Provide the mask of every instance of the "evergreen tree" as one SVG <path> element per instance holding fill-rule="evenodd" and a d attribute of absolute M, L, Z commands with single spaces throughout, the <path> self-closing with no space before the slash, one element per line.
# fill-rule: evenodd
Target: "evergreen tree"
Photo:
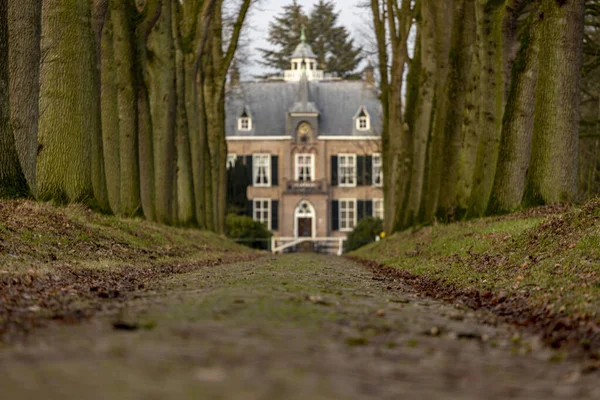
<path fill-rule="evenodd" d="M 294 0 L 291 5 L 284 6 L 283 11 L 270 25 L 268 39 L 269 43 L 276 49 L 259 49 L 263 56 L 263 65 L 279 70 L 288 70 L 291 57 L 300 40 L 301 27 L 306 24 L 307 32 L 307 39 L 317 57 L 318 66 L 326 72 L 345 78 L 358 77 L 353 72 L 361 61 L 362 48 L 356 47 L 346 28 L 338 24 L 339 13 L 335 9 L 334 1 L 321 0 L 316 4 L 309 15 L 305 14 L 301 6 Z"/>
<path fill-rule="evenodd" d="M 297 4 L 297 0 L 293 0 L 292 4 L 283 7 L 283 11 L 280 15 L 276 17 L 274 22 L 270 23 L 269 29 L 268 42 L 277 48 L 276 50 L 258 49 L 263 55 L 263 64 L 268 67 L 279 70 L 285 70 L 289 69 L 291 55 L 296 47 L 300 42 L 300 38 L 301 28 L 304 24 L 308 24 L 308 19 L 303 10 L 301 5 Z"/>
<path fill-rule="evenodd" d="M 314 7 L 310 14 L 307 35 L 309 42 L 317 56 L 318 65 L 327 72 L 343 78 L 358 78 L 359 74 L 352 74 L 362 59 L 361 55 L 362 48 L 356 47 L 346 27 L 338 25 L 339 14 L 335 9 L 334 1 L 320 0 Z"/>

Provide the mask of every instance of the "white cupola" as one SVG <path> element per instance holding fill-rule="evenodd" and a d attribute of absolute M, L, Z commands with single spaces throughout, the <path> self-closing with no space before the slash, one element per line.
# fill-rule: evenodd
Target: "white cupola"
<path fill-rule="evenodd" d="M 296 48 L 292 55 L 291 62 L 291 69 L 285 72 L 285 81 L 297 82 L 301 79 L 304 72 L 306 73 L 306 77 L 309 81 L 318 80 L 322 80 L 324 76 L 323 71 L 317 69 L 317 58 L 310 46 L 306 42 L 305 29 L 303 25 L 301 33 L 301 41 Z"/>

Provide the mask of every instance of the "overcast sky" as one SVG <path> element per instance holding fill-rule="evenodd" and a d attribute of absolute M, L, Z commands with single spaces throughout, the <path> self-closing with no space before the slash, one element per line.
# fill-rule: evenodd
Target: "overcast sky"
<path fill-rule="evenodd" d="M 242 68 L 243 75 L 247 78 L 251 78 L 252 75 L 259 75 L 265 72 L 265 67 L 259 64 L 260 54 L 257 49 L 270 47 L 267 39 L 269 23 L 273 21 L 275 16 L 281 13 L 284 6 L 292 3 L 292 0 L 261 0 L 255 8 L 248 21 L 248 38 L 249 40 L 247 49 L 250 59 L 248 64 Z M 365 39 L 363 33 L 366 28 L 368 19 L 367 10 L 355 7 L 361 0 L 335 0 L 336 8 L 340 13 L 339 23 L 345 26 L 359 45 L 363 45 Z M 304 7 L 305 12 L 310 12 L 313 6 L 319 0 L 300 0 L 297 2 Z"/>

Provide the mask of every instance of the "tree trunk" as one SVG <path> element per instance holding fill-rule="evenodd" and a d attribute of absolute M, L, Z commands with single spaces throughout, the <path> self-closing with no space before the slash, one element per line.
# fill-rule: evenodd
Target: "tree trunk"
<path fill-rule="evenodd" d="M 457 205 L 456 192 L 465 110 L 470 82 L 472 76 L 473 54 L 476 37 L 474 0 L 461 0 L 455 3 L 455 14 L 452 38 L 452 54 L 449 79 L 448 110 L 447 121 L 445 131 L 443 163 L 443 177 L 440 183 L 438 210 L 438 216 L 444 221 L 454 220 Z"/>
<path fill-rule="evenodd" d="M 95 81 L 93 86 L 96 91 L 94 98 L 94 107 L 90 114 L 90 118 L 96 127 L 92 130 L 91 140 L 91 176 L 93 191 L 96 203 L 100 210 L 107 212 L 111 212 L 108 197 L 104 165 L 103 143 L 102 136 L 101 97 L 101 45 L 102 33 L 108 9 L 108 4 L 109 0 L 92 0 L 91 21 L 93 37 L 93 44 L 94 50 L 93 54 L 94 76 Z"/>
<path fill-rule="evenodd" d="M 40 92 L 39 149 L 37 171 L 37 195 L 42 199 L 73 202 L 89 200 L 93 197 L 91 166 L 91 152 L 92 140 L 99 126 L 96 114 L 98 97 L 94 39 L 91 24 L 91 6 L 89 1 L 44 0 L 42 15 L 42 52 L 44 61 L 40 72 Z"/>
<path fill-rule="evenodd" d="M 199 110 L 198 114 L 199 120 L 199 140 L 201 149 L 201 172 L 200 176 L 203 184 L 204 194 L 203 192 L 204 215 L 205 229 L 214 231 L 214 222 L 212 213 L 213 187 L 211 173 L 211 158 L 209 142 L 208 116 L 207 105 L 208 102 L 205 95 L 205 74 L 204 68 L 200 74 L 200 79 L 198 93 L 198 102 Z"/>
<path fill-rule="evenodd" d="M 480 137 L 477 152 L 477 157 L 473 177 L 473 186 L 469 203 L 469 216 L 482 216 L 486 211 L 490 197 L 493 184 L 498 156 L 504 106 L 505 87 L 504 70 L 505 60 L 503 35 L 504 33 L 503 26 L 505 12 L 503 3 L 488 0 L 486 4 L 481 3 L 476 6 L 477 33 L 479 40 L 478 48 L 481 65 L 481 74 L 479 86 L 479 103 L 478 128 L 480 132 Z"/>
<path fill-rule="evenodd" d="M 163 5 L 160 17 L 155 27 L 150 34 L 148 44 L 153 56 L 149 61 L 148 66 L 150 89 L 150 100 L 152 123 L 154 162 L 155 203 L 156 220 L 161 223 L 168 224 L 173 223 L 173 188 L 175 177 L 175 136 L 177 104 L 176 99 L 176 77 L 175 52 L 172 33 L 172 27 L 171 2 L 167 1 Z"/>
<path fill-rule="evenodd" d="M 531 162 L 528 175 L 525 198 L 525 205 L 550 204 L 575 200 L 577 187 L 578 144 L 580 92 L 584 15 L 584 0 L 565 0 L 561 2 L 554 0 L 541 0 L 541 10 L 543 17 L 541 28 L 539 65 Z"/>
<path fill-rule="evenodd" d="M 186 86 L 186 78 L 185 61 L 182 42 L 180 17 L 180 10 L 176 1 L 173 2 L 174 9 L 173 16 L 173 33 L 176 50 L 177 123 L 176 133 L 177 165 L 177 223 L 185 226 L 195 224 L 195 208 L 192 163 L 187 109 Z"/>
<path fill-rule="evenodd" d="M 421 68 L 419 81 L 420 85 L 413 138 L 413 156 L 409 195 L 404 223 L 405 226 L 411 226 L 417 223 L 420 211 L 424 185 L 427 148 L 432 123 L 435 87 L 436 57 L 435 39 L 436 33 L 435 1 L 431 0 L 424 0 L 421 4 L 422 15 L 421 24 L 419 28 L 421 41 L 419 45 Z"/>
<path fill-rule="evenodd" d="M 520 49 L 512 69 L 512 78 L 504 117 L 499 158 L 488 213 L 495 213 L 510 212 L 519 207 L 522 201 L 525 188 L 527 171 L 530 161 L 535 109 L 536 87 L 538 71 L 539 39 L 538 25 L 534 23 L 523 36 Z"/>
<path fill-rule="evenodd" d="M 132 3 L 123 1 L 112 1 L 111 6 L 111 18 L 114 28 L 114 48 L 118 94 L 119 137 L 120 189 L 120 214 L 124 216 L 133 216 L 141 211 L 140 196 L 140 179 L 138 145 L 138 126 L 136 104 L 136 88 L 135 64 L 134 27 L 131 21 L 136 12 Z"/>
<path fill-rule="evenodd" d="M 193 179 L 194 199 L 196 222 L 201 229 L 205 228 L 205 209 L 204 192 L 206 189 L 204 183 L 204 161 L 205 154 L 204 150 L 203 135 L 201 136 L 200 122 L 201 118 L 199 114 L 204 112 L 203 107 L 200 107 L 198 100 L 199 93 L 197 80 L 194 65 L 195 55 L 192 57 L 188 56 L 187 58 L 185 73 L 185 88 L 186 112 L 188 119 L 188 127 L 190 146 L 192 175 Z"/>
<path fill-rule="evenodd" d="M 13 134 L 11 129 L 10 118 L 9 83 L 8 56 L 9 51 L 8 44 L 9 33 L 8 30 L 8 7 L 6 2 L 0 2 L 0 198 L 8 198 L 24 196 L 28 193 L 27 182 L 21 168 Z"/>
<path fill-rule="evenodd" d="M 10 39 L 9 50 L 11 125 L 21 166 L 32 193 L 35 193 L 36 175 L 36 164 L 38 144 L 39 92 L 40 56 L 41 20 L 41 0 L 24 0 L 22 1 L 8 1 L 8 26 Z"/>
<path fill-rule="evenodd" d="M 113 44 L 113 25 L 111 15 L 105 23 L 104 30 L 101 41 L 101 101 L 102 135 L 104 158 L 104 167 L 109 205 L 112 211 L 117 215 L 121 215 L 120 198 L 120 168 L 119 145 L 119 118 L 117 82 L 115 59 Z"/>
<path fill-rule="evenodd" d="M 148 220 L 156 221 L 155 193 L 155 177 L 153 131 L 153 125 L 150 100 L 148 92 L 148 88 L 150 79 L 147 66 L 148 60 L 148 52 L 147 48 L 148 36 L 156 24 L 162 12 L 162 0 L 148 0 L 141 18 L 137 17 L 139 21 L 135 29 L 136 60 L 135 65 L 135 81 L 138 124 L 138 144 L 140 187 L 140 198 L 144 215 Z"/>
<path fill-rule="evenodd" d="M 449 93 L 448 86 L 450 67 L 450 51 L 452 43 L 454 6 L 454 1 L 447 0 L 442 2 L 436 2 L 435 9 L 435 55 L 436 59 L 435 80 L 436 84 L 435 105 L 435 115 L 432 129 L 428 162 L 429 163 L 427 185 L 423 204 L 424 208 L 424 222 L 431 223 L 435 217 L 438 204 L 439 193 L 442 180 L 444 154 L 449 151 L 444 146 L 449 104 L 448 97 Z"/>

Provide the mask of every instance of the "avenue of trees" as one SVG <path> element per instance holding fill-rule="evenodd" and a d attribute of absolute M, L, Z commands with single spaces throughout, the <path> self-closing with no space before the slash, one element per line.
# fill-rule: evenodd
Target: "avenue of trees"
<path fill-rule="evenodd" d="M 0 2 L 0 197 L 31 197 L 63 203 L 84 202 L 104 211 L 123 216 L 140 216 L 166 224 L 193 225 L 219 232 L 225 231 L 226 149 L 224 119 L 225 84 L 228 70 L 233 60 L 243 25 L 253 0 L 232 1 L 226 5 L 219 0 L 9 0 Z M 233 7 L 236 11 L 230 16 L 224 11 Z"/>
<path fill-rule="evenodd" d="M 524 206 L 572 202 L 578 200 L 578 177 L 581 87 L 584 46 L 587 50 L 585 73 L 590 76 L 597 72 L 598 52 L 591 43 L 597 36 L 599 1 L 593 0 L 369 0 L 376 38 L 382 103 L 384 116 L 383 149 L 385 180 L 385 229 L 390 232 L 425 223 L 509 212 Z M 596 154 L 583 159 L 596 164 L 598 149 Z M 597 101 L 597 83 L 589 83 Z"/>
<path fill-rule="evenodd" d="M 319 0 L 307 14 L 297 0 L 293 0 L 291 4 L 284 6 L 282 11 L 269 26 L 268 43 L 274 47 L 270 49 L 259 49 L 263 57 L 262 64 L 279 71 L 289 70 L 292 53 L 300 42 L 302 28 L 306 27 L 306 37 L 317 58 L 318 68 L 337 77 L 358 79 L 360 75 L 355 72 L 362 58 L 362 48 L 356 46 L 347 29 L 338 23 L 339 13 L 335 10 L 336 2 L 329 0 Z"/>

